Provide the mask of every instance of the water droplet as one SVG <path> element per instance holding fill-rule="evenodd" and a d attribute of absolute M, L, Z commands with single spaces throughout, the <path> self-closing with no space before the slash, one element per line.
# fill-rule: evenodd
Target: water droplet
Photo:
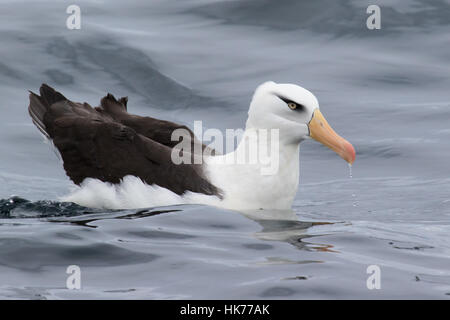
<path fill-rule="evenodd" d="M 354 193 L 352 193 L 353 205 L 353 207 L 357 207 L 358 205 L 357 199 L 356 198 L 356 194 Z M 352 168 L 352 164 L 348 164 L 349 168 L 349 173 L 350 179 L 353 179 Z"/>

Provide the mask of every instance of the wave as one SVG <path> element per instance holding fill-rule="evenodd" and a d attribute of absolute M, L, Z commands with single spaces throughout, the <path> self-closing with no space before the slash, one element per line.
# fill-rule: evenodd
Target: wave
<path fill-rule="evenodd" d="M 264 0 L 256 1 L 252 0 L 230 1 L 221 0 L 205 4 L 187 11 L 195 13 L 214 19 L 218 19 L 230 24 L 235 24 L 259 26 L 285 30 L 296 30 L 300 29 L 323 33 L 329 33 L 339 35 L 356 35 L 365 36 L 371 31 L 366 28 L 364 23 L 368 16 L 366 9 L 368 5 L 349 0 L 341 1 L 326 0 L 308 1 L 286 0 L 276 1 Z M 398 1 L 382 4 L 383 34 L 395 32 L 400 32 L 414 28 L 423 28 L 448 25 L 448 5 L 445 0 L 430 1 L 426 2 L 422 0 L 417 2 L 423 3 L 425 10 L 411 3 Z"/>
<path fill-rule="evenodd" d="M 47 200 L 31 201 L 20 197 L 15 196 L 5 199 L 0 199 L 0 218 L 43 218 L 61 216 L 75 216 L 98 212 L 97 210 L 90 208 L 84 207 L 74 203 L 66 202 L 51 201 Z"/>
<path fill-rule="evenodd" d="M 213 105 L 228 106 L 225 102 L 202 95 L 166 75 L 161 72 L 150 57 L 144 51 L 125 45 L 104 34 L 99 33 L 83 40 L 71 42 L 62 37 L 47 38 L 47 53 L 58 61 L 63 61 L 71 66 L 73 70 L 81 70 L 87 72 L 92 72 L 93 65 L 109 74 L 113 80 L 121 86 L 119 90 L 135 97 L 137 95 L 144 99 L 145 104 L 151 107 L 164 110 L 185 109 L 191 107 L 203 109 Z M 60 87 L 73 83 L 74 76 L 53 68 L 45 71 L 51 82 Z"/>

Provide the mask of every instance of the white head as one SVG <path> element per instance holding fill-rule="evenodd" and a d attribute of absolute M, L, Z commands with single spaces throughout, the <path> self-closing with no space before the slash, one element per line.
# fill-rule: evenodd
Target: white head
<path fill-rule="evenodd" d="M 283 144 L 298 144 L 303 140 L 307 138 L 312 138 L 320 142 L 333 150 L 349 163 L 353 163 L 355 159 L 355 152 L 353 146 L 347 141 L 335 133 L 324 118 L 319 109 L 319 104 L 317 98 L 309 91 L 299 86 L 292 84 L 279 84 L 270 81 L 264 83 L 257 88 L 250 105 L 246 127 L 257 129 L 279 129 L 280 133 L 280 142 Z"/>

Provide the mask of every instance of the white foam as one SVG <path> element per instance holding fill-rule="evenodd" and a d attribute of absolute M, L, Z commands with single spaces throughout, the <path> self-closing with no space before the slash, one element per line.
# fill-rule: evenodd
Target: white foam
<path fill-rule="evenodd" d="M 133 176 L 125 176 L 120 184 L 114 184 L 101 181 L 97 179 L 89 178 L 85 179 L 80 186 L 76 186 L 70 194 L 61 198 L 61 201 L 69 202 L 73 202 L 83 206 L 94 208 L 121 209 L 130 209 L 185 204 L 195 204 L 220 205 L 220 198 L 192 192 L 186 192 L 181 196 L 165 188 L 155 185 L 149 185 L 143 182 L 140 178 Z"/>

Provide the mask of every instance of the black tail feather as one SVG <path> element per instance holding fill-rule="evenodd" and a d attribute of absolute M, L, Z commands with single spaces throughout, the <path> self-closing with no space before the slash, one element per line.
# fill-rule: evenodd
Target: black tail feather
<path fill-rule="evenodd" d="M 46 84 L 42 84 L 40 88 L 40 92 L 41 98 L 46 105 L 48 107 L 55 103 L 59 101 L 63 101 L 67 100 L 62 94 L 56 91 L 52 88 Z"/>
<path fill-rule="evenodd" d="M 50 138 L 45 125 L 44 117 L 50 106 L 58 101 L 67 100 L 62 94 L 56 91 L 52 88 L 46 84 L 42 84 L 40 88 L 40 96 L 30 91 L 30 95 L 29 96 L 30 102 L 28 110 L 33 122 L 40 131 L 48 138 Z"/>

